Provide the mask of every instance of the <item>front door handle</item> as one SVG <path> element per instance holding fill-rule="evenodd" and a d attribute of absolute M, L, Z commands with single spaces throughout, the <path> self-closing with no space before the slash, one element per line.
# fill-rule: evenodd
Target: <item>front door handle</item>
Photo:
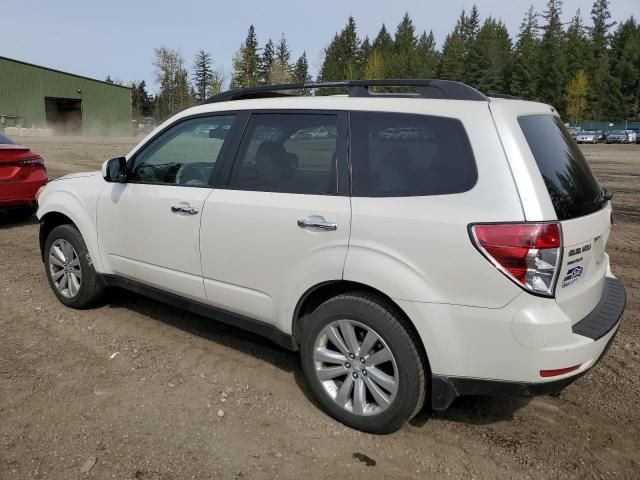
<path fill-rule="evenodd" d="M 170 210 L 174 213 L 182 213 L 190 215 L 195 215 L 199 213 L 199 210 L 196 208 L 188 206 L 183 206 L 177 205 L 179 206 L 172 206 Z"/>
<path fill-rule="evenodd" d="M 299 219 L 296 224 L 301 228 L 305 228 L 318 230 L 323 231 L 333 231 L 337 230 L 337 223 L 322 220 L 304 219 Z"/>

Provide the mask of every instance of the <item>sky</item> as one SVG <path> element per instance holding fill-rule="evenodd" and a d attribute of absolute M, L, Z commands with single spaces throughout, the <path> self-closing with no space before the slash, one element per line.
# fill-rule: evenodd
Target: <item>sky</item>
<path fill-rule="evenodd" d="M 514 37 L 530 3 L 540 13 L 544 8 L 546 0 L 446 0 L 350 0 L 296 1 L 256 0 L 214 1 L 181 0 L 177 1 L 113 0 L 99 2 L 84 0 L 4 0 L 0 6 L 2 37 L 0 55 L 85 76 L 104 80 L 107 75 L 124 82 L 145 80 L 152 91 L 156 91 L 153 70 L 154 48 L 163 46 L 179 50 L 190 69 L 197 50 L 202 49 L 211 53 L 217 66 L 224 71 L 228 79 L 232 70 L 231 59 L 245 37 L 250 24 L 254 24 L 261 47 L 271 37 L 276 41 L 284 34 L 293 52 L 293 61 L 306 49 L 312 75 L 316 74 L 322 62 L 322 52 L 336 32 L 342 29 L 350 15 L 354 16 L 360 37 L 375 37 L 383 22 L 393 32 L 405 12 L 409 13 L 418 32 L 433 30 L 439 47 L 453 27 L 462 9 L 469 10 L 475 2 L 482 19 L 491 16 L 501 19 Z M 612 20 L 621 21 L 631 16 L 640 17 L 638 0 L 611 0 Z M 563 21 L 568 22 L 579 7 L 588 24 L 592 0 L 564 0 Z"/>

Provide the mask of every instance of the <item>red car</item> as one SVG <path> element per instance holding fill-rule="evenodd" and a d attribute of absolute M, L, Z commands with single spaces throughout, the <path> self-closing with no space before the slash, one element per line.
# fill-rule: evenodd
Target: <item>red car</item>
<path fill-rule="evenodd" d="M 36 194 L 40 188 L 46 184 L 48 179 L 46 169 L 42 158 L 26 147 L 15 143 L 0 132 L 0 210 L 7 209 L 21 209 L 25 212 L 33 212 L 36 207 Z"/>

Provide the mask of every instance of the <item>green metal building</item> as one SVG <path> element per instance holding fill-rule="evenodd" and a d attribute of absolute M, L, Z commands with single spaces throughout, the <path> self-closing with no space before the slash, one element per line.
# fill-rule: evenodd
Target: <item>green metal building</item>
<path fill-rule="evenodd" d="M 131 92 L 130 88 L 27 63 L 0 56 L 0 127 L 13 126 L 29 128 L 51 128 L 57 133 L 69 134 L 120 135 L 131 134 Z"/>

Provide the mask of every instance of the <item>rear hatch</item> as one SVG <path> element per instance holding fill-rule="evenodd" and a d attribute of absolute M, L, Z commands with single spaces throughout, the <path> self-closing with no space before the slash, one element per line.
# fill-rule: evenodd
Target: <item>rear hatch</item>
<path fill-rule="evenodd" d="M 571 319 L 574 324 L 583 318 L 596 307 L 601 298 L 608 265 L 605 249 L 610 232 L 611 216 L 610 195 L 600 187 L 580 149 L 558 117 L 549 113 L 518 116 L 517 120 L 541 176 L 556 217 L 560 223 L 562 232 L 562 257 L 556 283 L 555 296 L 560 307 Z"/>

